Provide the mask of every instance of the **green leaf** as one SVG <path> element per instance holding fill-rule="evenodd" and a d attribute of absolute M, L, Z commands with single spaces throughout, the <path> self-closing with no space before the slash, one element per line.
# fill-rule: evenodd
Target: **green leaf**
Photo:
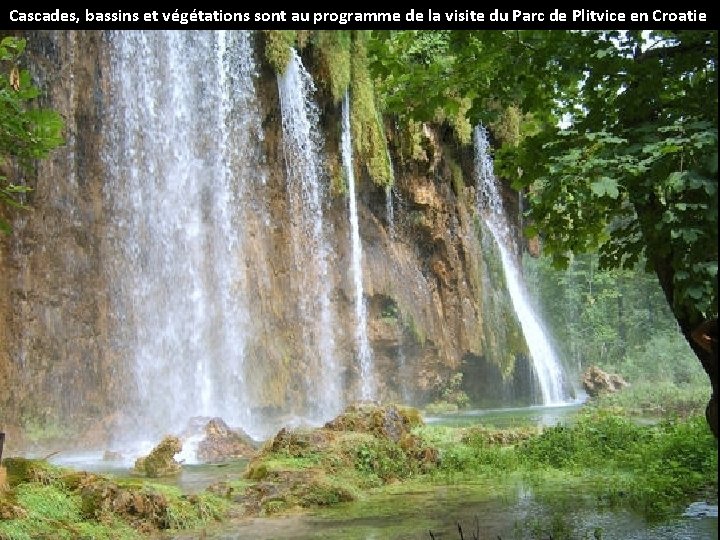
<path fill-rule="evenodd" d="M 598 197 L 608 196 L 615 199 L 619 196 L 618 185 L 617 180 L 607 177 L 603 177 L 597 181 L 590 183 L 591 191 Z"/>

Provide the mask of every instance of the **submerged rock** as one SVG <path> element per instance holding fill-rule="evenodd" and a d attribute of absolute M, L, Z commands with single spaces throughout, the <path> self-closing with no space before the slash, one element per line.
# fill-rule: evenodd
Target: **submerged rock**
<path fill-rule="evenodd" d="M 590 397 L 596 397 L 602 393 L 614 393 L 629 385 L 620 375 L 607 373 L 596 366 L 591 366 L 586 369 L 582 376 L 582 383 L 583 387 Z"/>
<path fill-rule="evenodd" d="M 155 478 L 165 476 L 171 476 L 181 471 L 181 464 L 174 459 L 174 456 L 182 450 L 182 443 L 178 437 L 171 436 L 167 436 L 154 448 L 148 456 L 139 458 L 135 461 L 134 471 L 151 478 Z"/>

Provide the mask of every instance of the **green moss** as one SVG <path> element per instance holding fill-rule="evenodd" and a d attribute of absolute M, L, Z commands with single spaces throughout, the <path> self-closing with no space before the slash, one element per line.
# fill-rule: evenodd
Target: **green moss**
<path fill-rule="evenodd" d="M 523 119 L 522 114 L 517 106 L 509 106 L 502 110 L 496 121 L 488 123 L 490 128 L 497 141 L 502 145 L 517 146 L 521 138 L 521 126 Z"/>
<path fill-rule="evenodd" d="M 465 186 L 462 169 L 452 158 L 448 158 L 448 164 L 450 169 L 451 175 L 451 179 L 454 193 L 457 197 L 461 197 L 465 190 Z"/>
<path fill-rule="evenodd" d="M 346 195 L 348 191 L 348 188 L 346 172 L 340 161 L 338 154 L 330 154 L 326 161 L 326 168 L 330 177 L 331 196 L 338 197 Z"/>
<path fill-rule="evenodd" d="M 22 483 L 35 482 L 42 484 L 49 484 L 53 483 L 68 473 L 68 470 L 52 465 L 45 460 L 14 457 L 3 459 L 3 466 L 7 469 L 8 481 L 11 486 L 15 486 Z"/>
<path fill-rule="evenodd" d="M 265 58 L 278 75 L 284 73 L 291 56 L 291 50 L 295 45 L 297 37 L 296 31 L 286 30 L 268 30 L 263 32 L 265 37 L 265 43 L 264 54 Z"/>
<path fill-rule="evenodd" d="M 416 320 L 411 313 L 408 313 L 403 316 L 403 322 L 406 328 L 410 333 L 416 343 L 423 347 L 424 347 L 426 340 L 426 335 L 424 330 Z"/>
<path fill-rule="evenodd" d="M 352 79 L 351 86 L 351 118 L 353 145 L 356 157 L 364 164 L 371 179 L 378 186 L 392 185 L 394 178 L 391 165 L 383 126 L 376 104 L 374 88 L 368 67 L 367 50 L 366 45 L 367 31 L 354 31 L 351 58 Z"/>
<path fill-rule="evenodd" d="M 423 123 L 418 121 L 410 120 L 404 124 L 400 134 L 400 152 L 404 159 L 416 161 L 421 161 L 425 162 L 429 161 L 429 157 L 426 148 L 428 142 Z"/>
<path fill-rule="evenodd" d="M 339 104 L 342 100 L 346 91 L 350 87 L 351 75 L 351 63 L 350 54 L 352 42 L 352 31 L 334 30 L 332 31 L 317 31 L 314 36 L 314 45 L 319 57 L 319 81 L 329 89 L 335 104 Z"/>

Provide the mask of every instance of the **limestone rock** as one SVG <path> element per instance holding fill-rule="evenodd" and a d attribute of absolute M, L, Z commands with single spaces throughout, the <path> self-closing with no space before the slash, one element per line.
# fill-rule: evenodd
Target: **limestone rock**
<path fill-rule="evenodd" d="M 135 472 L 153 478 L 167 476 L 171 476 L 178 473 L 181 469 L 181 465 L 173 457 L 182 450 L 182 443 L 178 437 L 171 436 L 167 436 L 154 448 L 148 456 L 139 458 L 136 460 L 134 468 Z"/>
<path fill-rule="evenodd" d="M 611 393 L 616 392 L 629 385 L 620 375 L 607 373 L 595 366 L 591 366 L 586 369 L 582 376 L 582 381 L 583 387 L 590 397 L 596 397 L 603 393 Z"/>
<path fill-rule="evenodd" d="M 351 431 L 369 433 L 390 439 L 395 442 L 399 441 L 405 436 L 410 434 L 410 430 L 415 426 L 424 424 L 419 412 L 415 408 L 393 405 L 380 406 L 372 404 L 349 405 L 342 414 L 331 421 L 325 424 L 325 428 L 338 431 Z"/>
<path fill-rule="evenodd" d="M 231 459 L 246 458 L 252 457 L 255 453 L 254 442 L 250 437 L 240 430 L 233 430 L 220 418 L 212 418 L 205 426 L 204 430 L 206 435 L 205 439 L 200 442 L 197 449 L 197 458 L 201 461 L 211 463 L 216 463 Z"/>

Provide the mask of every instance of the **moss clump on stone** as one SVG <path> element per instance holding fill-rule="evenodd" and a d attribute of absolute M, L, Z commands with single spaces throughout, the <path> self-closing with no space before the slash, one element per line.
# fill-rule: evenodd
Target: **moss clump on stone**
<path fill-rule="evenodd" d="M 16 486 L 22 483 L 33 482 L 44 484 L 50 484 L 63 477 L 69 471 L 60 467 L 55 466 L 42 459 L 30 459 L 19 457 L 3 458 L 3 466 L 6 468 L 8 484 L 12 487 Z"/>
<path fill-rule="evenodd" d="M 134 468 L 135 472 L 150 478 L 155 478 L 174 475 L 180 472 L 181 468 L 181 464 L 174 460 L 174 456 L 182 450 L 182 443 L 178 437 L 171 436 L 167 436 L 154 448 L 148 456 L 139 458 L 136 460 Z"/>
<path fill-rule="evenodd" d="M 291 50 L 295 45 L 297 37 L 296 31 L 280 30 L 270 30 L 264 31 L 265 41 L 264 54 L 265 58 L 277 74 L 283 74 L 291 58 Z"/>
<path fill-rule="evenodd" d="M 390 160 L 383 126 L 376 104 L 373 83 L 368 69 L 367 50 L 366 45 L 367 31 L 354 31 L 351 58 L 352 79 L 351 86 L 351 117 L 353 144 L 354 151 L 358 159 L 365 164 L 368 174 L 374 183 L 379 186 L 392 185 L 394 178 Z"/>
<path fill-rule="evenodd" d="M 351 31 L 337 30 L 339 31 L 319 31 L 315 33 L 313 43 L 319 59 L 319 79 L 330 91 L 333 101 L 336 105 L 340 103 L 351 82 L 351 54 L 352 38 Z"/>
<path fill-rule="evenodd" d="M 411 431 L 422 424 L 422 418 L 416 409 L 394 405 L 359 404 L 350 406 L 340 415 L 320 429 L 281 429 L 275 437 L 267 442 L 257 457 L 249 463 L 245 477 L 256 482 L 233 500 L 243 503 L 246 514 L 272 514 L 298 507 L 324 506 L 357 499 L 363 490 L 426 472 L 439 464 L 439 453 Z"/>

